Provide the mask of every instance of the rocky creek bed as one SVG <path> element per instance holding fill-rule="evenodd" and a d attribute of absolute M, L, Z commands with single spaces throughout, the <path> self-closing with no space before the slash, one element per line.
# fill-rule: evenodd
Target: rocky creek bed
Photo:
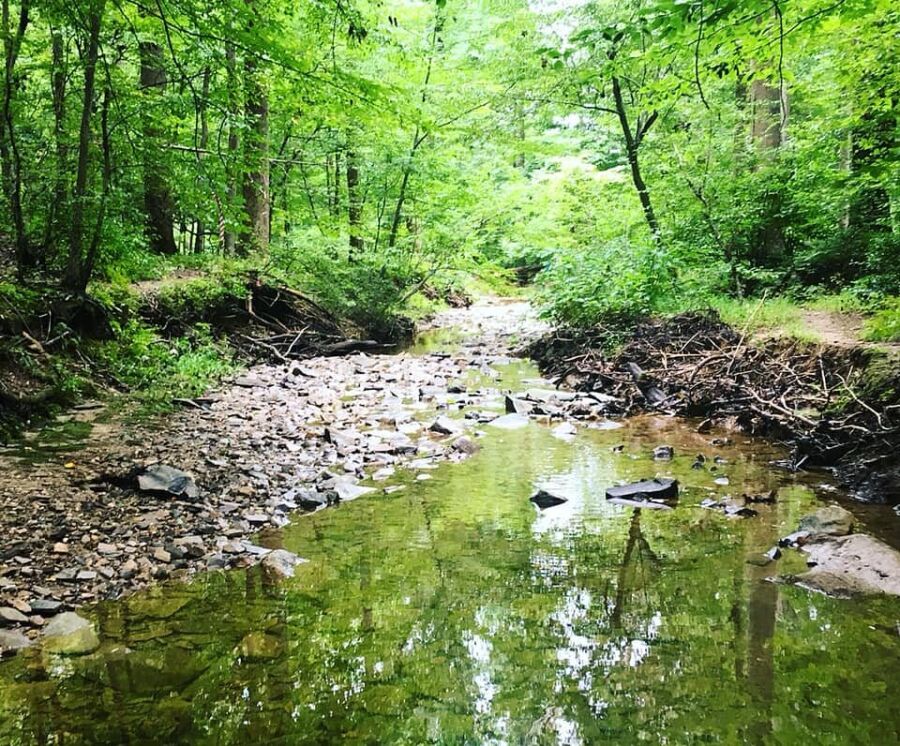
<path fill-rule="evenodd" d="M 554 389 L 538 379 L 513 388 L 497 385 L 495 366 L 546 330 L 526 304 L 496 302 L 446 313 L 436 322 L 432 336 L 465 340 L 450 352 L 423 347 L 394 355 L 353 354 L 253 367 L 219 390 L 185 404 L 179 412 L 135 426 L 113 421 L 97 428 L 86 447 L 36 464 L 5 453 L 0 488 L 0 625 L 7 628 L 0 646 L 11 653 L 42 633 L 75 635 L 77 648 L 85 632 L 68 613 L 83 604 L 122 597 L 141 587 L 170 578 L 186 578 L 201 570 L 249 567 L 273 555 L 266 537 L 296 516 L 376 492 L 404 489 L 401 485 L 384 486 L 400 469 L 414 473 L 416 481 L 427 481 L 439 462 L 462 460 L 477 452 L 484 428 L 519 428 L 534 418 L 547 422 L 561 440 L 575 436 L 576 424 L 603 429 L 634 406 L 631 395 L 582 386 L 582 391 Z M 759 496 L 745 496 L 709 506 L 736 517 L 753 516 Z M 886 566 L 898 566 L 889 546 L 869 547 L 867 573 L 879 574 L 870 557 L 889 554 Z M 695 468 L 715 470 L 717 461 L 704 462 L 699 455 Z M 655 455 L 662 462 L 672 457 L 672 450 L 662 446 Z M 298 560 L 276 556 L 275 571 Z M 730 443 L 730 439 L 710 436 L 712 448 Z M 852 552 L 843 542 L 835 546 L 838 554 Z M 855 590 L 846 583 L 822 589 Z M 563 503 L 550 495 L 547 507 Z"/>

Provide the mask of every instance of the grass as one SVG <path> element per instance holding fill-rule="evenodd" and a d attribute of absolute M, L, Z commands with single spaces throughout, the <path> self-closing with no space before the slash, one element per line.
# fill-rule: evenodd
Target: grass
<path fill-rule="evenodd" d="M 879 342 L 900 342 L 900 298 L 894 297 L 885 302 L 883 307 L 865 321 L 863 329 L 863 337 L 866 341 Z"/>
<path fill-rule="evenodd" d="M 737 299 L 721 297 L 714 300 L 711 304 L 725 322 L 740 331 L 753 332 L 776 330 L 787 336 L 807 341 L 815 341 L 817 337 L 804 326 L 803 315 L 804 308 L 792 300 L 782 297 L 759 299 Z"/>

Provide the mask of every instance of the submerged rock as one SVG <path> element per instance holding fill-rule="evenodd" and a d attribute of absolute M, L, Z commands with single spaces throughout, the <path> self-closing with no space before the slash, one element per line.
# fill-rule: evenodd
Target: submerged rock
<path fill-rule="evenodd" d="M 673 446 L 663 445 L 653 449 L 653 456 L 654 460 L 671 460 L 674 456 L 674 450 Z"/>
<path fill-rule="evenodd" d="M 798 531 L 805 532 L 811 535 L 844 536 L 851 532 L 854 522 L 854 515 L 840 506 L 832 505 L 819 508 L 813 513 L 801 518 Z"/>
<path fill-rule="evenodd" d="M 516 413 L 507 414 L 492 420 L 488 423 L 488 426 L 503 429 L 519 429 L 527 426 L 530 422 L 529 417 Z"/>
<path fill-rule="evenodd" d="M 92 623 L 88 620 L 73 612 L 66 612 L 53 618 L 43 630 L 44 648 L 49 651 L 65 655 L 78 655 L 92 652 L 99 647 L 100 641 Z"/>
<path fill-rule="evenodd" d="M 534 503 L 542 510 L 562 504 L 568 501 L 567 499 L 553 494 L 545 490 L 539 490 L 529 499 Z"/>
<path fill-rule="evenodd" d="M 242 656 L 250 660 L 268 660 L 276 658 L 283 652 L 283 645 L 281 640 L 273 635 L 268 634 L 260 631 L 255 631 L 247 634 L 241 642 L 240 649 Z"/>

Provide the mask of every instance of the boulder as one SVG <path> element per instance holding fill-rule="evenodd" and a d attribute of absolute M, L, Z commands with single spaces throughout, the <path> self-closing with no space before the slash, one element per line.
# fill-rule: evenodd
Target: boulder
<path fill-rule="evenodd" d="M 533 404 L 507 395 L 504 400 L 505 410 L 508 414 L 515 414 L 526 415 L 530 413 L 533 408 Z"/>
<path fill-rule="evenodd" d="M 12 607 L 0 607 L 0 626 L 10 626 L 18 624 L 28 624 L 28 618 L 20 611 Z"/>
<path fill-rule="evenodd" d="M 44 648 L 49 651 L 65 655 L 78 655 L 92 652 L 99 647 L 100 641 L 92 623 L 88 620 L 73 612 L 66 612 L 53 618 L 43 630 Z"/>
<path fill-rule="evenodd" d="M 818 509 L 813 513 L 801 518 L 798 531 L 805 532 L 811 535 L 838 536 L 844 536 L 851 532 L 854 522 L 854 517 L 848 510 L 836 505 L 830 505 Z"/>
<path fill-rule="evenodd" d="M 679 486 L 677 480 L 670 478 L 656 478 L 609 488 L 606 491 L 606 499 L 647 500 L 672 500 L 678 497 Z"/>
<path fill-rule="evenodd" d="M 458 433 L 461 427 L 454 421 L 448 417 L 444 416 L 440 416 L 430 425 L 429 430 L 436 433 L 446 435 L 452 435 Z"/>
<path fill-rule="evenodd" d="M 808 564 L 813 567 L 807 572 L 795 577 L 794 581 L 802 586 L 840 597 L 885 594 L 900 597 L 900 553 L 877 539 L 864 534 L 851 534 L 837 537 L 826 537 L 806 544 L 802 548 L 808 555 Z"/>

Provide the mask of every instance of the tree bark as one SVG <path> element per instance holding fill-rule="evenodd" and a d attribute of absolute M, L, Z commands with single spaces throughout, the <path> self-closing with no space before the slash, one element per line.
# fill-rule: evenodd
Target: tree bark
<path fill-rule="evenodd" d="M 363 251 L 364 246 L 364 240 L 361 234 L 362 227 L 361 222 L 362 208 L 361 197 L 359 193 L 359 169 L 355 151 L 349 149 L 346 154 L 346 176 L 348 203 L 348 218 L 350 254 L 351 260 L 355 253 Z"/>
<path fill-rule="evenodd" d="M 223 236 L 223 250 L 226 255 L 235 255 L 237 248 L 237 235 L 231 215 L 237 208 L 239 174 L 240 176 L 238 121 L 240 114 L 240 93 L 237 78 L 237 69 L 235 47 L 230 41 L 225 48 L 228 97 L 228 153 L 226 165 L 227 193 L 225 208 L 220 218 L 223 228 L 219 230 Z"/>
<path fill-rule="evenodd" d="M 163 254 L 175 254 L 177 250 L 174 236 L 173 203 L 166 172 L 161 163 L 159 143 L 160 133 L 154 119 L 155 113 L 152 106 L 146 106 L 143 115 L 144 153 L 144 198 L 147 235 L 152 252 Z M 143 41 L 138 44 L 141 64 L 140 83 L 146 99 L 159 99 L 167 84 L 167 79 L 161 46 L 151 41 Z"/>
<path fill-rule="evenodd" d="M 639 116 L 637 129 L 633 130 L 629 120 L 619 78 L 615 76 L 611 79 L 617 116 L 619 120 L 626 146 L 626 157 L 628 161 L 633 184 L 637 192 L 645 219 L 655 244 L 660 242 L 660 233 L 658 221 L 652 203 L 649 188 L 643 178 L 640 167 L 639 152 L 640 146 L 644 136 L 656 118 L 655 112 L 648 116 L 642 124 Z"/>
<path fill-rule="evenodd" d="M 198 104 L 198 113 L 200 132 L 198 145 L 200 150 L 197 155 L 198 167 L 200 169 L 201 152 L 206 151 L 208 146 L 209 134 L 207 108 L 211 78 L 211 69 L 207 66 L 204 70 L 200 100 Z M 205 248 L 205 226 L 201 215 L 196 222 L 196 234 L 193 249 L 195 253 L 202 253 Z"/>
<path fill-rule="evenodd" d="M 255 60 L 248 56 L 245 62 L 245 76 L 246 98 L 245 106 L 246 132 L 244 153 L 246 170 L 244 175 L 243 190 L 245 209 L 246 232 L 243 241 L 245 253 L 267 251 L 269 243 L 270 184 L 268 115 L 269 111 L 267 94 L 259 77 Z"/>
<path fill-rule="evenodd" d="M 79 294 L 83 293 L 89 280 L 92 267 L 86 263 L 83 253 L 85 206 L 90 158 L 91 122 L 94 98 L 96 67 L 99 50 L 99 41 L 105 0 L 100 0 L 88 10 L 88 36 L 84 59 L 84 76 L 81 119 L 79 133 L 79 144 L 75 186 L 73 192 L 68 263 L 63 282 L 64 287 L 70 291 Z"/>
<path fill-rule="evenodd" d="M 62 32 L 54 28 L 51 32 L 51 89 L 54 118 L 54 134 L 56 158 L 53 195 L 49 208 L 44 241 L 45 249 L 49 251 L 55 246 L 60 230 L 59 215 L 64 213 L 67 193 L 67 185 L 66 180 L 68 151 L 65 129 L 66 95 L 66 82 L 67 72 L 65 64 L 65 46 Z"/>
<path fill-rule="evenodd" d="M 19 271 L 34 264 L 34 258 L 28 240 L 23 214 L 21 192 L 21 160 L 17 144 L 12 107 L 15 86 L 14 73 L 22 41 L 29 22 L 30 0 L 22 0 L 17 27 L 14 33 L 9 32 L 9 0 L 3 0 L 2 9 L 2 17 L 5 59 L 5 71 L 2 113 L 2 137 L 0 137 L 0 160 L 2 160 L 2 177 L 4 193 L 8 201 L 15 233 L 16 254 Z"/>

